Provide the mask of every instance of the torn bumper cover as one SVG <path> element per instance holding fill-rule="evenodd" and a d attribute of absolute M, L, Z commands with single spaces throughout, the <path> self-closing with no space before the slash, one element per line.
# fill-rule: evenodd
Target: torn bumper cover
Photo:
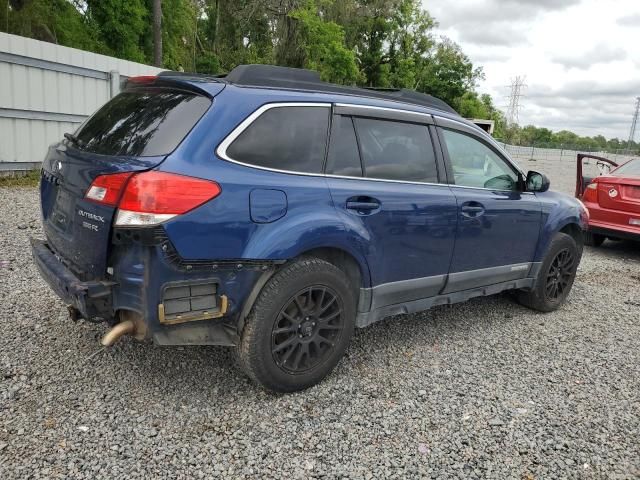
<path fill-rule="evenodd" d="M 149 338 L 159 345 L 236 345 L 238 341 L 238 320 L 248 295 L 261 277 L 268 277 L 272 271 L 271 264 L 261 264 L 253 268 L 237 267 L 241 262 L 230 262 L 221 267 L 182 269 L 167 261 L 160 247 L 133 246 L 116 253 L 113 257 L 116 274 L 112 280 L 83 281 L 44 240 L 31 239 L 32 255 L 42 277 L 52 289 L 78 316 L 91 321 L 105 321 L 115 326 L 121 325 L 113 336 L 117 339 L 122 335 L 133 335 L 139 340 Z M 136 324 L 132 330 L 123 324 L 129 319 Z"/>
<path fill-rule="evenodd" d="M 30 239 L 33 258 L 43 278 L 53 290 L 64 302 L 73 307 L 87 320 L 98 318 L 102 320 L 111 320 L 113 316 L 111 303 L 113 282 L 101 281 L 82 281 L 75 276 L 73 272 L 66 267 L 58 256 L 53 252 L 44 240 Z"/>

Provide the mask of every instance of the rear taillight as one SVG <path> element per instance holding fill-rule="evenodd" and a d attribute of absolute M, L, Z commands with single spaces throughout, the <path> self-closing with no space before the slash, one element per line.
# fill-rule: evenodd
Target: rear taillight
<path fill-rule="evenodd" d="M 110 178 L 124 174 L 105 175 L 96 178 L 87 193 L 86 198 L 96 202 L 118 207 L 115 224 L 121 226 L 136 226 L 155 225 L 178 215 L 186 213 L 219 195 L 221 191 L 220 186 L 216 182 L 181 175 L 154 171 L 149 171 L 130 175 L 119 184 L 121 189 L 116 189 L 118 181 Z M 102 185 L 115 185 L 112 189 L 107 188 L 107 192 L 100 200 Z M 111 202 L 104 201 L 108 195 Z"/>
<path fill-rule="evenodd" d="M 587 185 L 583 194 L 583 201 L 587 202 L 596 203 L 597 203 L 597 193 L 598 183 L 594 182 Z"/>
<path fill-rule="evenodd" d="M 85 198 L 94 202 L 111 206 L 116 206 L 121 196 L 124 186 L 133 173 L 130 172 L 105 175 L 103 175 L 96 177 L 85 195 Z"/>

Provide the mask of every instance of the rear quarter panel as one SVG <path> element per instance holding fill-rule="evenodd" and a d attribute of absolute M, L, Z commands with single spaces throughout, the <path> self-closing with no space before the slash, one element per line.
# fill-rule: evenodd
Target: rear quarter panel
<path fill-rule="evenodd" d="M 218 158 L 215 151 L 222 140 L 251 113 L 264 104 L 269 102 L 300 101 L 330 102 L 325 95 L 304 95 L 290 91 L 274 97 L 258 90 L 244 89 L 240 93 L 237 88 L 228 88 L 215 98 L 214 105 L 179 148 L 160 166 L 160 170 L 214 180 L 221 186 L 222 192 L 218 197 L 190 212 L 165 223 L 165 230 L 180 256 L 186 260 L 213 260 L 246 259 L 287 260 L 313 249 L 325 247 L 338 248 L 351 254 L 360 265 L 365 287 L 370 285 L 367 265 L 357 246 L 359 241 L 355 233 L 347 230 L 336 213 L 325 177 L 318 175 L 301 175 L 276 172 L 240 165 Z M 270 189 L 282 191 L 286 198 L 286 214 L 269 224 L 252 221 L 250 204 L 251 190 Z"/>

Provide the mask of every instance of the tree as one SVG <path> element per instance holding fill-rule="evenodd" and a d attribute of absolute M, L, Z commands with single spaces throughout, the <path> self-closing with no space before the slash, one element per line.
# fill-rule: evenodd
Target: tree
<path fill-rule="evenodd" d="M 440 98 L 455 108 L 457 108 L 464 94 L 474 89 L 478 81 L 485 78 L 481 67 L 474 67 L 471 61 L 453 41 L 445 38 L 436 47 L 435 52 L 428 60 L 418 80 L 416 89 Z"/>
<path fill-rule="evenodd" d="M 401 0 L 395 13 L 392 17 L 388 50 L 389 64 L 389 83 L 395 87 L 415 89 L 418 87 L 418 81 L 428 62 L 430 53 L 435 44 L 431 32 L 436 24 L 434 20 L 426 11 L 422 10 L 421 4 L 416 0 Z"/>
<path fill-rule="evenodd" d="M 153 0 L 153 28 L 154 50 L 154 65 L 158 67 L 162 67 L 162 0 Z"/>
<path fill-rule="evenodd" d="M 303 66 L 319 72 L 322 79 L 333 83 L 354 84 L 359 78 L 359 73 L 354 53 L 346 48 L 344 40 L 344 30 L 336 23 L 323 20 L 318 13 L 313 2 L 308 2 L 306 6 L 289 14 L 291 18 L 297 20 L 299 24 L 300 41 L 305 54 L 303 58 Z"/>
<path fill-rule="evenodd" d="M 150 56 L 145 53 L 144 42 L 149 30 L 149 12 L 145 0 L 86 0 L 87 9 L 85 14 L 96 26 L 101 43 L 110 54 L 116 57 L 143 63 L 149 61 Z"/>

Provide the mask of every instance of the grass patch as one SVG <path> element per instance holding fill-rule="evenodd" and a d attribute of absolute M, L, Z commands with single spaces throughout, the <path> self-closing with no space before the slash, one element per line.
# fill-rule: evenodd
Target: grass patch
<path fill-rule="evenodd" d="M 17 172 L 11 173 L 4 175 L 0 175 L 0 187 L 33 187 L 37 186 L 40 178 L 40 170 L 32 170 L 25 172 Z"/>

